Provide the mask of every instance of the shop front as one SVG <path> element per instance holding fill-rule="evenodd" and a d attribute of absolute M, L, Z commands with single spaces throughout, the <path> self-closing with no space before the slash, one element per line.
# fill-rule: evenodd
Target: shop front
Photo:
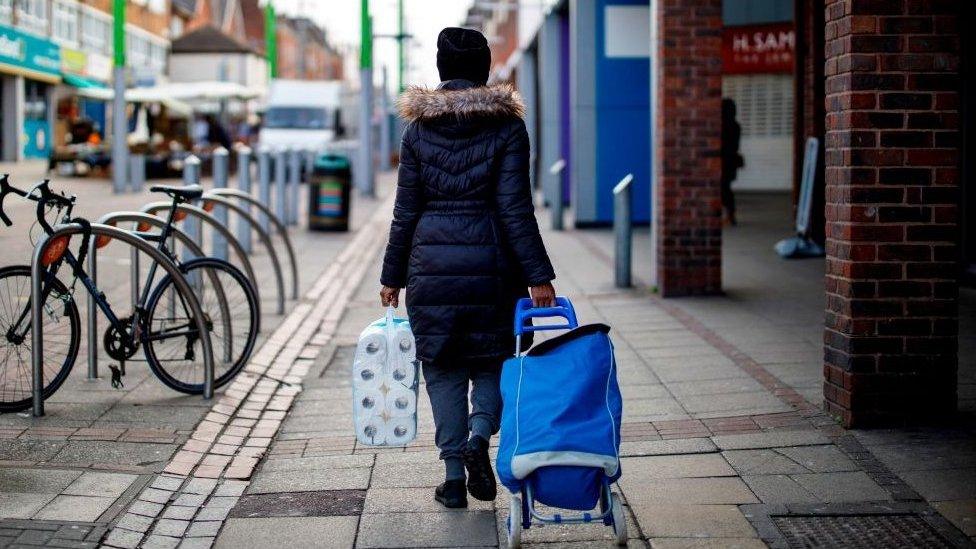
<path fill-rule="evenodd" d="M 0 74 L 2 78 L 0 89 L 0 140 L 3 160 L 14 161 L 23 158 L 47 158 L 52 150 L 52 86 L 61 80 L 61 65 L 60 48 L 50 41 L 0 24 Z"/>
<path fill-rule="evenodd" d="M 732 99 L 736 103 L 738 121 L 742 129 L 740 148 L 745 163 L 733 184 L 736 190 L 787 191 L 793 188 L 793 133 L 795 32 L 793 22 L 781 22 L 726 26 L 723 31 L 722 51 L 723 71 L 723 97 Z"/>
<path fill-rule="evenodd" d="M 62 47 L 61 54 L 62 85 L 57 87 L 53 150 L 50 156 L 50 168 L 60 175 L 86 175 L 92 171 L 107 168 L 110 162 L 110 151 L 105 143 L 107 102 L 113 94 L 106 83 L 110 77 L 111 62 L 103 56 Z"/>

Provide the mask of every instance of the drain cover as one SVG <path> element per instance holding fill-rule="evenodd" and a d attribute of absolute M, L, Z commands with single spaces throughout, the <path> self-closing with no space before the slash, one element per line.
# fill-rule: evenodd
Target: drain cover
<path fill-rule="evenodd" d="M 775 516 L 771 517 L 775 525 L 783 534 L 791 548 L 828 548 L 841 547 L 853 549 L 938 548 L 949 548 L 953 547 L 919 516 L 910 514 L 887 515 L 865 515 Z"/>

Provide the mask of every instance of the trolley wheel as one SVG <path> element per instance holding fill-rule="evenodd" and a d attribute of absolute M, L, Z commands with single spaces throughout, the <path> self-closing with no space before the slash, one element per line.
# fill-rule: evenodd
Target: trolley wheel
<path fill-rule="evenodd" d="M 507 523 L 507 534 L 508 547 L 513 548 L 521 547 L 521 538 L 523 527 L 522 523 L 523 519 L 522 512 L 523 511 L 521 499 L 517 496 L 513 495 L 510 502 L 510 511 Z"/>
<path fill-rule="evenodd" d="M 611 494 L 611 513 L 613 521 L 613 528 L 615 536 L 615 541 L 618 546 L 626 546 L 628 541 L 627 524 L 626 518 L 621 501 L 618 494 Z"/>

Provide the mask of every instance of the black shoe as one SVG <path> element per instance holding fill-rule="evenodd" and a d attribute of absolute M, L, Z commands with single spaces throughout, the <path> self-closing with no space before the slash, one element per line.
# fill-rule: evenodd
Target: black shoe
<path fill-rule="evenodd" d="M 467 488 L 469 494 L 476 499 L 483 501 L 493 501 L 497 494 L 497 488 L 488 450 L 489 442 L 478 436 L 472 436 L 465 447 L 463 453 L 463 460 L 468 473 Z"/>
<path fill-rule="evenodd" d="M 466 508 L 468 504 L 466 499 L 465 484 L 465 479 L 455 479 L 446 481 L 435 489 L 435 500 L 448 508 Z"/>

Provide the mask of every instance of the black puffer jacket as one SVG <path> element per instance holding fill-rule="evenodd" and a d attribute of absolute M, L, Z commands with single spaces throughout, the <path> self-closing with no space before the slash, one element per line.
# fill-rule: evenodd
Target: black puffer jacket
<path fill-rule="evenodd" d="M 381 280 L 382 285 L 406 289 L 406 305 L 417 342 L 418 358 L 429 363 L 504 356 L 514 351 L 513 318 L 515 301 L 527 294 L 527 286 L 541 285 L 556 278 L 535 221 L 529 178 L 529 142 L 522 116 L 524 109 L 517 92 L 509 85 L 482 87 L 463 80 L 446 81 L 436 90 L 413 88 L 404 93 L 399 102 L 400 113 L 409 123 L 402 138 L 397 197 Z"/>

